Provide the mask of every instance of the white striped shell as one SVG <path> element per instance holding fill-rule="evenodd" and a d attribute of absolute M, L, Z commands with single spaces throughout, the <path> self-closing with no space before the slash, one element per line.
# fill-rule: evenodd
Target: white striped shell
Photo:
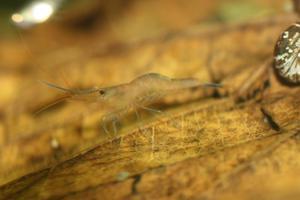
<path fill-rule="evenodd" d="M 274 52 L 274 67 L 275 69 L 282 78 L 287 81 L 293 83 L 300 83 L 300 23 L 296 23 L 291 26 L 282 33 L 276 44 Z"/>

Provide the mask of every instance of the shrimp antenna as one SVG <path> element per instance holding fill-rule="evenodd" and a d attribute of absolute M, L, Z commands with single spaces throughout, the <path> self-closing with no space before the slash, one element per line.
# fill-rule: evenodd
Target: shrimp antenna
<path fill-rule="evenodd" d="M 64 91 L 65 92 L 72 93 L 74 92 L 70 89 L 64 88 L 62 87 L 49 82 L 41 80 L 38 81 L 40 82 L 47 85 L 48 86 L 52 88 L 53 88 Z"/>
<path fill-rule="evenodd" d="M 38 81 L 40 82 L 47 85 L 49 87 L 57 89 L 70 94 L 77 95 L 83 95 L 93 93 L 98 91 L 99 89 L 96 87 L 89 89 L 80 90 L 70 89 L 65 88 L 49 82 L 41 80 Z"/>
<path fill-rule="evenodd" d="M 34 115 L 37 115 L 51 107 L 52 107 L 57 104 L 69 98 L 71 96 L 67 95 L 65 96 L 64 96 L 47 105 L 41 108 L 35 112 L 34 111 Z"/>
<path fill-rule="evenodd" d="M 66 95 L 62 97 L 61 97 L 53 102 L 41 108 L 34 113 L 34 115 L 37 115 L 51 107 L 69 98 L 70 96 L 71 98 L 70 94 L 68 94 Z M 49 87 L 57 89 L 63 91 L 67 93 L 73 93 L 73 91 L 69 89 L 61 87 L 52 83 L 46 82 L 48 81 L 39 80 L 39 82 L 40 82 L 47 85 Z"/>

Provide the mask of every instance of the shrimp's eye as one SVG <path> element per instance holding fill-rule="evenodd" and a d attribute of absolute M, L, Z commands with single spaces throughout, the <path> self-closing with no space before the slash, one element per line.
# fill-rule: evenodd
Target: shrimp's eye
<path fill-rule="evenodd" d="M 105 93 L 105 91 L 103 90 L 99 90 L 99 94 L 102 95 L 106 94 Z"/>

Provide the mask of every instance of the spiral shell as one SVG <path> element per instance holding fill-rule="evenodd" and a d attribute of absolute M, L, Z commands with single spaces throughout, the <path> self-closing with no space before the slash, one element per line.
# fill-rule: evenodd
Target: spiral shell
<path fill-rule="evenodd" d="M 276 71 L 285 80 L 292 83 L 300 83 L 300 22 L 294 24 L 284 31 L 281 35 L 276 44 L 274 52 L 274 67 Z"/>

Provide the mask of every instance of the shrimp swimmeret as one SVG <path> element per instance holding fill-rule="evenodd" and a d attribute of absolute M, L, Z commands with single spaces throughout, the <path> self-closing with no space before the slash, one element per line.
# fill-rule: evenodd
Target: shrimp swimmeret
<path fill-rule="evenodd" d="M 164 96 L 179 90 L 197 87 L 220 87 L 220 84 L 210 83 L 202 83 L 197 79 L 193 78 L 173 79 L 163 75 L 155 73 L 148 73 L 140 76 L 128 83 L 102 88 L 95 88 L 79 90 L 65 88 L 46 82 L 42 81 L 49 86 L 63 91 L 66 95 L 66 99 L 80 100 L 97 103 L 112 108 L 113 111 L 103 116 L 102 121 L 105 132 L 108 132 L 106 126 L 108 122 L 112 122 L 114 132 L 116 132 L 116 124 L 119 118 L 130 111 L 134 111 L 137 113 L 137 109 L 142 109 L 157 112 L 161 112 L 154 109 L 148 108 L 147 106 L 156 102 Z"/>

